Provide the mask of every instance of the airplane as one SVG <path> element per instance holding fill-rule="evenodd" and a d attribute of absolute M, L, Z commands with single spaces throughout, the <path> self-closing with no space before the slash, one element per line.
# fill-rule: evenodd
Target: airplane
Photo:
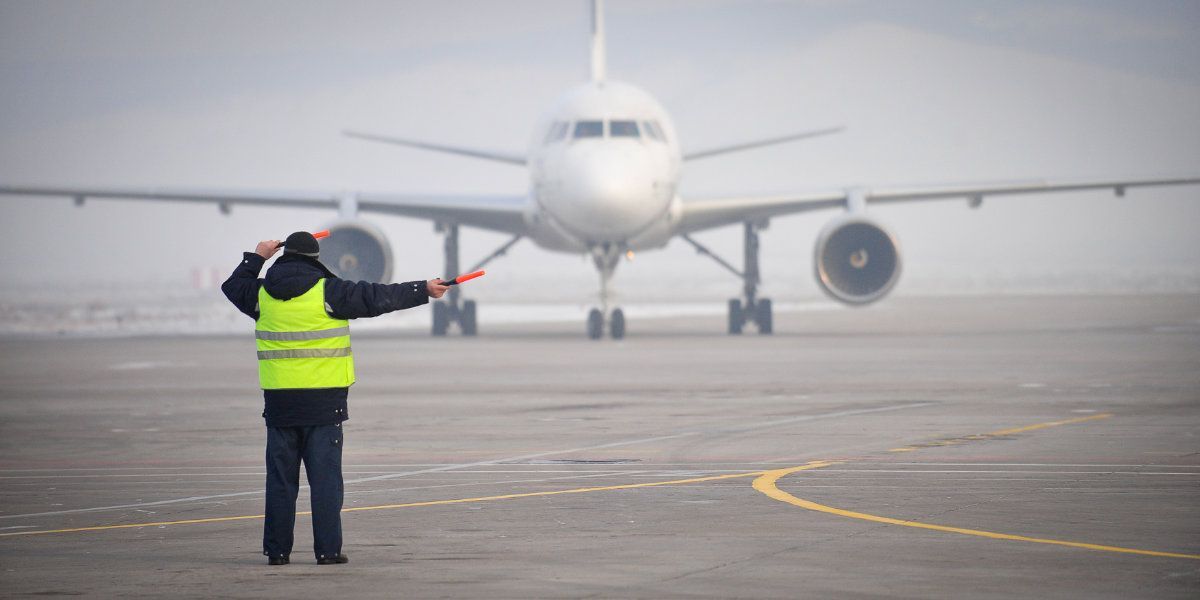
<path fill-rule="evenodd" d="M 886 297 L 901 274 L 901 255 L 895 236 L 866 212 L 870 205 L 963 198 L 975 209 L 988 197 L 1088 190 L 1111 190 L 1120 197 L 1133 187 L 1200 184 L 1200 176 L 897 188 L 854 186 L 831 190 L 760 196 L 753 195 L 684 200 L 678 192 L 683 163 L 837 133 L 843 127 L 827 127 L 710 148 L 683 151 L 668 113 L 654 97 L 637 86 L 607 78 L 603 0 L 591 0 L 591 78 L 561 94 L 535 125 L 532 145 L 523 154 L 475 148 L 361 131 L 343 132 L 353 138 L 504 163 L 529 171 L 529 192 L 516 195 L 427 195 L 363 192 L 289 192 L 204 189 L 57 187 L 0 183 L 0 194 L 71 197 L 81 207 L 88 197 L 213 203 L 226 215 L 234 205 L 336 209 L 338 215 L 321 246 L 322 259 L 339 278 L 390 282 L 393 256 L 382 230 L 359 216 L 364 213 L 380 213 L 432 220 L 444 238 L 445 274 L 479 270 L 524 238 L 549 251 L 589 255 L 599 275 L 599 305 L 589 310 L 585 326 L 589 339 L 624 338 L 627 324 L 622 308 L 612 306 L 611 282 L 620 259 L 630 253 L 661 248 L 677 236 L 742 280 L 742 294 L 728 301 L 728 334 L 739 334 L 752 323 L 760 335 L 773 332 L 772 300 L 759 296 L 759 236 L 773 217 L 817 210 L 841 210 L 818 235 L 813 254 L 814 275 L 821 290 L 838 302 L 861 307 Z M 478 334 L 477 305 L 456 287 L 432 306 L 432 336 L 445 336 L 454 325 L 465 337 Z M 459 268 L 459 228 L 465 226 L 509 234 L 509 240 L 465 271 Z M 740 268 L 693 239 L 698 231 L 740 224 L 743 231 L 743 256 Z"/>

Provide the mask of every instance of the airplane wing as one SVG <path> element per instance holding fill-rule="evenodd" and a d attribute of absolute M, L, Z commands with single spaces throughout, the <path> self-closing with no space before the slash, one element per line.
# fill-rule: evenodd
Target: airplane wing
<path fill-rule="evenodd" d="M 524 155 L 513 152 L 509 152 L 471 148 L 404 138 L 396 136 L 377 134 L 347 130 L 342 132 L 345 136 L 364 140 L 464 156 L 522 166 L 527 165 L 527 160 Z"/>
<path fill-rule="evenodd" d="M 359 210 L 453 223 L 517 235 L 527 235 L 528 229 L 525 216 L 532 206 L 527 195 L 438 195 L 363 193 L 358 195 Z"/>
<path fill-rule="evenodd" d="M 189 202 L 214 204 L 227 215 L 234 205 L 244 205 L 289 208 L 315 208 L 338 209 L 349 203 L 361 211 L 398 215 L 453 223 L 513 234 L 526 234 L 526 226 L 524 217 L 529 201 L 526 195 L 470 195 L 319 192 L 255 191 L 173 188 L 34 186 L 0 184 L 0 194 L 30 196 L 71 197 L 80 205 L 88 198 Z"/>
<path fill-rule="evenodd" d="M 1175 177 L 1171 178 L 1139 178 L 1081 181 L 1012 183 L 1008 184 L 893 188 L 895 189 L 858 187 L 830 191 L 750 197 L 731 197 L 684 201 L 678 232 L 683 234 L 740 222 L 757 220 L 783 215 L 830 208 L 860 208 L 865 205 L 952 199 L 967 199 L 971 207 L 978 207 L 985 197 L 1022 195 L 1043 193 L 1111 189 L 1119 196 L 1123 196 L 1127 188 L 1159 186 L 1193 185 L 1200 184 L 1200 177 Z"/>
<path fill-rule="evenodd" d="M 684 161 L 689 161 L 768 146 L 828 135 L 844 131 L 844 126 L 839 126 L 800 132 L 769 138 L 745 142 L 718 147 L 685 152 L 682 156 Z"/>

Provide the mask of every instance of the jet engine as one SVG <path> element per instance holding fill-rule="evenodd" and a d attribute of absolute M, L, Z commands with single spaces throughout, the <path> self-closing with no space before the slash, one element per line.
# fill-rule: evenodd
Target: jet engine
<path fill-rule="evenodd" d="M 815 272 L 818 283 L 829 296 L 841 302 L 854 305 L 865 305 L 880 299 L 889 292 L 898 280 L 901 269 L 900 251 L 896 241 L 890 233 L 880 225 L 860 215 L 848 215 L 834 220 L 822 230 L 817 239 L 814 255 Z"/>
<path fill-rule="evenodd" d="M 378 228 L 361 220 L 344 220 L 330 224 L 327 228 L 330 233 L 328 237 L 320 241 L 320 259 L 334 274 L 343 279 L 354 281 L 364 280 L 381 283 L 391 283 L 393 260 L 390 245 L 382 231 Z"/>

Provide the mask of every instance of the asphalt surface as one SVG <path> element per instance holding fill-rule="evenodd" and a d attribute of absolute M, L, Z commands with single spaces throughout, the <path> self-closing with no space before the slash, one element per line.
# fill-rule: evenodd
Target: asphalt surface
<path fill-rule="evenodd" d="M 776 314 L 776 335 L 728 337 L 717 317 L 631 321 L 624 342 L 584 340 L 583 325 L 482 326 L 478 339 L 355 336 L 358 376 L 346 430 L 345 566 L 315 566 L 308 516 L 299 517 L 292 565 L 269 568 L 260 552 L 264 436 L 251 335 L 232 338 L 0 340 L 0 596 L 190 597 L 448 597 L 1197 598 L 1200 590 L 1200 296 L 1042 297 L 895 299 L 869 309 Z"/>

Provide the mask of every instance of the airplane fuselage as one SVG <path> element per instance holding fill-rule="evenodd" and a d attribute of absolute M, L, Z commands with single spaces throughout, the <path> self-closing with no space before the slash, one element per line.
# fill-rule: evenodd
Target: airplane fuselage
<path fill-rule="evenodd" d="M 674 128 L 667 113 L 653 97 L 635 86 L 614 81 L 584 83 L 570 90 L 537 122 L 529 151 L 531 212 L 528 216 L 532 241 L 548 249 L 569 252 L 582 252 L 604 247 L 632 250 L 661 247 L 670 239 L 679 210 L 678 185 L 680 177 L 681 153 Z"/>

